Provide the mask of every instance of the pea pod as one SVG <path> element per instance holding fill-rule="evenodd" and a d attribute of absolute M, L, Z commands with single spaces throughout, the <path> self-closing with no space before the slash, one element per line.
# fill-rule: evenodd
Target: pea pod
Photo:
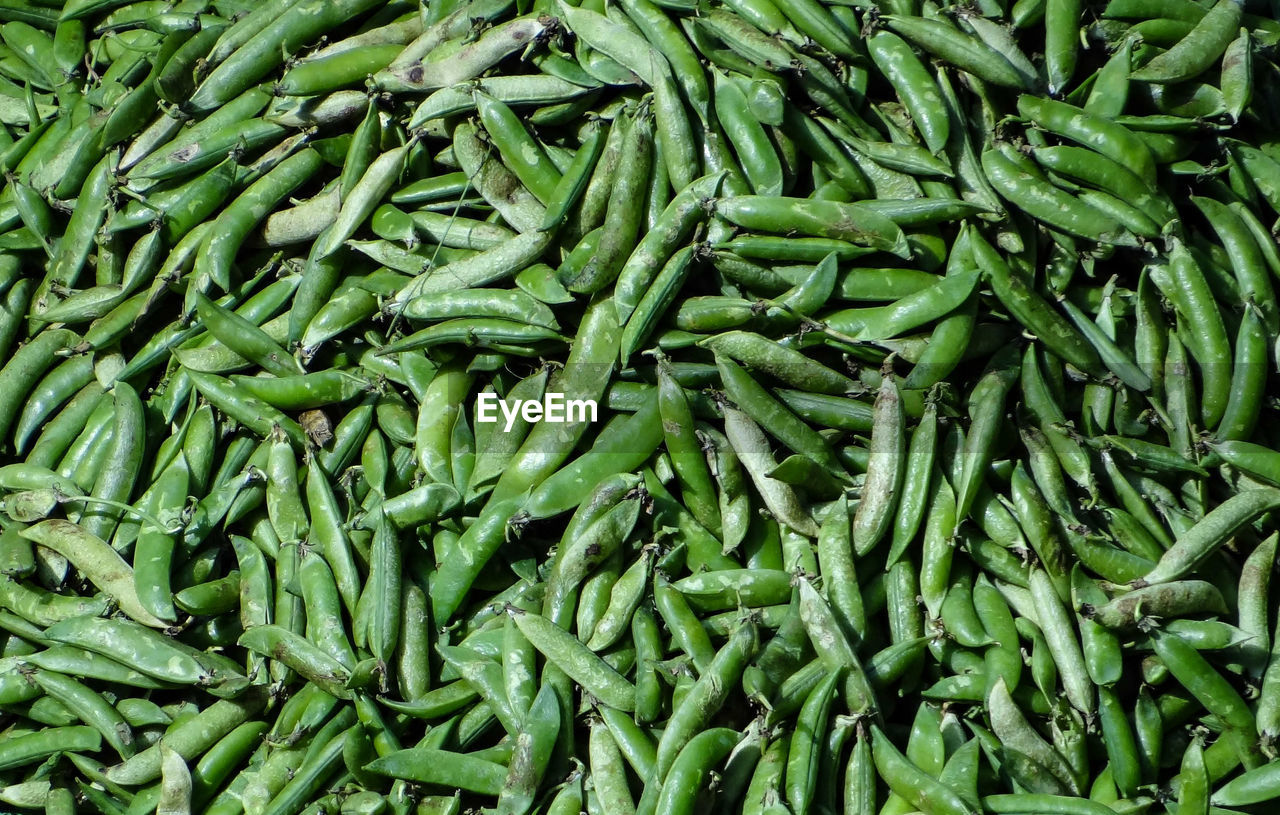
<path fill-rule="evenodd" d="M 1179 638 L 1155 631 L 1152 638 L 1153 645 L 1172 675 L 1209 710 L 1213 710 L 1226 724 L 1228 741 L 1248 769 L 1261 765 L 1256 746 L 1257 739 L 1254 717 L 1237 693 L 1201 655 Z"/>
<path fill-rule="evenodd" d="M 1027 172 L 998 149 L 984 151 L 981 159 L 983 168 L 996 191 L 1008 201 L 1047 225 L 1073 235 L 1120 245 L 1131 245 L 1135 242 L 1120 222 L 1097 208 L 1078 200 Z"/>
<path fill-rule="evenodd" d="M 29 733 L 7 739 L 4 750 L 0 754 L 0 766 L 7 770 L 36 763 L 65 751 L 80 751 L 95 752 L 100 748 L 101 738 L 99 732 L 88 726 L 66 726 L 50 728 L 41 731 Z"/>
<path fill-rule="evenodd" d="M 861 205 L 811 199 L 766 198 L 762 196 L 737 196 L 733 198 L 716 199 L 715 210 L 717 215 L 741 227 L 770 232 L 788 232 L 844 240 L 878 249 L 908 259 L 911 253 L 901 229 L 887 217 Z"/>
<path fill-rule="evenodd" d="M 1150 152 L 1137 136 L 1123 126 L 1092 115 L 1066 103 L 1023 94 L 1018 100 L 1019 113 L 1052 132 L 1092 148 L 1132 170 L 1149 184 L 1153 183 L 1155 178 L 1154 162 Z"/>
<path fill-rule="evenodd" d="M 754 653 L 758 644 L 756 628 L 749 620 L 744 620 L 734 631 L 729 640 L 720 650 L 699 679 L 685 696 L 674 713 L 670 725 L 663 733 L 658 745 L 655 769 L 658 778 L 666 778 L 683 750 L 703 727 L 706 721 L 718 711 L 724 703 L 729 691 L 740 676 L 748 661 Z"/>
<path fill-rule="evenodd" d="M 1280 492 L 1269 488 L 1241 493 L 1231 498 L 1210 512 L 1166 551 L 1154 568 L 1142 578 L 1142 585 L 1164 583 L 1182 577 L 1215 551 L 1232 533 L 1258 516 L 1280 506 Z"/>
<path fill-rule="evenodd" d="M 1168 83 L 1184 81 L 1202 72 L 1220 58 L 1238 31 L 1242 10 L 1239 4 L 1217 2 L 1195 25 L 1187 34 L 1166 52 L 1154 58 L 1141 68 L 1131 74 L 1132 80 L 1157 83 Z"/>
<path fill-rule="evenodd" d="M 68 705 L 73 705 L 84 722 L 98 731 L 123 759 L 129 759 L 134 753 L 132 730 L 121 714 L 104 698 L 91 688 L 68 676 L 45 670 L 37 670 L 31 675 L 32 679 L 44 692 Z"/>
<path fill-rule="evenodd" d="M 918 807 L 947 815 L 957 815 L 975 811 L 955 792 L 911 763 L 892 743 L 878 725 L 873 724 L 870 728 L 873 758 L 876 768 L 889 784 L 891 789 Z"/>
<path fill-rule="evenodd" d="M 1096 353 L 1083 337 L 1036 292 L 1020 278 L 1016 276 L 992 246 L 974 232 L 972 243 L 975 260 L 985 268 L 994 293 L 1022 325 L 1028 329 L 1056 355 L 1091 376 L 1103 377 L 1103 369 Z"/>
<path fill-rule="evenodd" d="M 72 330 L 63 328 L 43 331 L 19 349 L 0 370 L 0 381 L 3 385 L 3 394 L 0 412 L 0 437 L 8 439 L 9 429 L 19 415 L 18 402 L 25 399 L 38 380 L 53 363 L 57 352 L 70 349 L 79 342 L 79 337 Z"/>
<path fill-rule="evenodd" d="M 186 759 L 191 759 L 202 754 L 218 740 L 261 710 L 265 702 L 264 694 L 254 690 L 234 700 L 219 700 L 178 725 L 167 734 L 164 746 Z M 162 745 L 156 744 L 108 770 L 107 780 L 124 785 L 140 785 L 159 778 L 162 771 Z"/>
<path fill-rule="evenodd" d="M 295 4 L 254 32 L 251 37 L 221 62 L 200 84 L 188 102 L 193 110 L 208 110 L 225 102 L 252 85 L 282 61 L 285 55 L 370 7 L 367 1 L 352 0 L 350 2 L 324 6 L 301 3 Z"/>
<path fill-rule="evenodd" d="M 901 38 L 891 32 L 882 30 L 867 39 L 868 49 L 873 60 L 893 85 L 896 92 L 910 113 L 929 149 L 936 154 L 946 145 L 950 135 L 950 121 L 943 107 L 941 95 L 930 73 Z"/>
<path fill-rule="evenodd" d="M 115 551 L 103 541 L 75 524 L 59 520 L 47 520 L 26 528 L 22 534 L 29 539 L 60 554 L 76 565 L 81 572 L 115 600 L 126 614 L 143 624 L 164 629 L 168 624 L 148 612 L 139 601 L 133 578 L 133 571 Z"/>
<path fill-rule="evenodd" d="M 603 702 L 620 710 L 628 711 L 634 708 L 635 688 L 575 638 L 554 624 L 539 615 L 526 613 L 516 613 L 514 617 L 519 628 L 536 648 L 548 659 Z"/>

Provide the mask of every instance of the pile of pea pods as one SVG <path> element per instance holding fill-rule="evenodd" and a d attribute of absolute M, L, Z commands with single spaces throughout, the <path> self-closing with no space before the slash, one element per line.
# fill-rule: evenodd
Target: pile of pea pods
<path fill-rule="evenodd" d="M 1277 0 L 616 0 L 0 0 L 0 811 L 121 815 L 411 814 L 767 815 L 1221 815 L 1275 812 L 1280 795 L 1280 592 L 1270 590 L 1280 532 L 1280 304 L 1280 80 Z"/>

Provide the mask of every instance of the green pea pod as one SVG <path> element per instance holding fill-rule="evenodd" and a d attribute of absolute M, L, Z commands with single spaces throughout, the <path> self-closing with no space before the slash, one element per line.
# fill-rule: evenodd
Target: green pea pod
<path fill-rule="evenodd" d="M 1165 52 L 1153 58 L 1142 67 L 1131 74 L 1131 78 L 1136 81 L 1158 83 L 1173 83 L 1185 81 L 1196 76 L 1209 68 L 1221 57 L 1238 32 L 1242 14 L 1242 5 L 1232 2 L 1217 2 L 1186 35 Z"/>
<path fill-rule="evenodd" d="M 525 612 L 513 613 L 517 625 L 534 646 L 549 660 L 604 703 L 623 711 L 634 709 L 635 688 L 611 667 L 588 649 L 575 637 L 542 616 Z"/>
<path fill-rule="evenodd" d="M 193 684 L 208 680 L 209 674 L 198 661 L 165 636 L 130 621 L 81 616 L 60 622 L 47 628 L 44 636 L 50 640 L 80 647 L 127 665 L 141 673 L 158 680 L 183 684 Z"/>
<path fill-rule="evenodd" d="M 1050 577 L 1044 569 L 1032 569 L 1029 584 L 1039 612 L 1040 621 L 1046 644 L 1062 676 L 1063 685 L 1068 699 L 1075 708 L 1083 713 L 1092 713 L 1095 704 L 1094 687 L 1088 675 L 1077 633 L 1057 592 Z"/>
<path fill-rule="evenodd" d="M 543 605 L 543 615 L 563 626 L 580 592 L 583 580 L 593 571 L 621 551 L 622 545 L 635 526 L 639 516 L 639 503 L 631 493 L 626 493 L 618 503 L 584 526 L 572 529 L 573 535 L 565 539 L 557 553 L 547 584 L 547 590 Z"/>
<path fill-rule="evenodd" d="M 713 74 L 714 80 L 714 98 L 716 115 L 729 141 L 733 145 L 751 189 L 758 195 L 781 195 L 783 184 L 783 170 L 776 151 L 762 125 L 748 114 L 746 96 L 735 81 L 717 72 Z"/>
<path fill-rule="evenodd" d="M 956 502 L 957 506 L 956 519 L 957 525 L 968 516 L 984 472 L 991 459 L 992 449 L 1004 412 L 1005 402 L 1018 374 L 1016 349 L 1010 348 L 992 358 L 986 371 L 969 395 L 968 406 L 971 423 L 964 448 L 963 471 L 957 490 Z"/>
<path fill-rule="evenodd" d="M 33 672 L 31 678 L 44 692 L 66 704 L 74 707 L 83 721 L 100 732 L 102 736 L 124 760 L 134 755 L 134 738 L 131 728 L 120 713 L 99 693 L 73 678 L 57 673 L 41 669 Z"/>
<path fill-rule="evenodd" d="M 609 811 L 629 815 L 635 811 L 635 804 L 628 786 L 622 755 L 613 736 L 606 725 L 601 722 L 595 722 L 591 727 L 588 745 L 589 766 L 597 795 Z"/>
<path fill-rule="evenodd" d="M 750 569 L 725 569 L 716 572 L 713 576 L 703 573 L 681 579 L 672 585 L 688 600 L 691 607 L 699 611 L 729 611 L 739 606 L 749 608 L 770 607 L 784 602 L 791 596 L 790 573 L 782 570 Z"/>
<path fill-rule="evenodd" d="M 1028 328 L 1055 355 L 1093 377 L 1103 378 L 1105 373 L 1097 354 L 1084 338 L 1036 292 L 1012 271 L 997 251 L 978 234 L 971 233 L 975 260 L 987 271 L 987 278 L 996 296 L 1024 327 Z"/>
<path fill-rule="evenodd" d="M 1119 640 L 1114 632 L 1109 631 L 1092 613 L 1099 605 L 1105 605 L 1108 601 L 1104 592 L 1076 565 L 1072 571 L 1072 602 L 1081 615 L 1079 623 L 1083 651 L 1089 676 L 1100 686 L 1110 686 L 1119 680 L 1122 666 Z"/>
<path fill-rule="evenodd" d="M 342 699 L 350 698 L 351 693 L 344 687 L 349 674 L 341 663 L 301 636 L 281 626 L 272 624 L 257 626 L 246 631 L 237 643 L 254 652 L 281 662 L 308 680 L 316 683 L 332 695 Z"/>
<path fill-rule="evenodd" d="M 201 320 L 217 340 L 241 356 L 260 365 L 279 377 L 302 375 L 303 371 L 298 362 L 260 327 L 230 310 L 220 306 L 202 294 L 196 294 L 197 312 Z"/>
<path fill-rule="evenodd" d="M 295 421 L 279 411 L 238 388 L 229 380 L 199 371 L 186 371 L 199 391 L 216 407 L 260 436 L 267 437 L 273 427 L 279 426 L 296 448 L 305 448 L 305 438 L 303 430 Z"/>
<path fill-rule="evenodd" d="M 825 440 L 806 424 L 798 419 L 746 373 L 743 368 L 727 358 L 717 355 L 716 362 L 727 397 L 744 413 L 759 424 L 764 430 L 784 443 L 789 448 L 810 458 L 834 474 L 839 473 L 841 469 Z"/>
<path fill-rule="evenodd" d="M 1255 717 L 1236 691 L 1193 647 L 1177 636 L 1158 631 L 1152 632 L 1152 644 L 1173 677 L 1203 705 L 1226 725 L 1225 739 L 1249 770 L 1262 764 L 1258 751 Z"/>
<path fill-rule="evenodd" d="M 706 672 L 714 659 L 716 653 L 710 639 L 683 594 L 670 583 L 660 571 L 654 578 L 653 594 L 657 612 L 673 635 L 674 643 L 692 662 L 701 674 Z"/>
<path fill-rule="evenodd" d="M 997 681 L 989 694 L 987 703 L 991 711 L 992 730 L 1001 741 L 1006 751 L 1011 751 L 1023 756 L 1052 777 L 1062 789 L 1074 793 L 1078 792 L 1074 778 L 1069 766 L 1060 753 L 1033 728 L 1019 709 L 1001 681 Z"/>
<path fill-rule="evenodd" d="M 667 778 L 685 747 L 704 729 L 705 725 L 722 707 L 756 649 L 758 644 L 756 629 L 751 620 L 744 620 L 734 630 L 730 637 L 673 712 L 668 727 L 664 730 L 658 745 L 655 772 L 658 779 Z"/>
<path fill-rule="evenodd" d="M 1094 149 L 1133 171 L 1149 185 L 1155 182 L 1155 165 L 1150 150 L 1134 133 L 1124 126 L 1086 112 L 1066 103 L 1024 94 L 1018 98 L 1018 112 L 1051 132 Z"/>
<path fill-rule="evenodd" d="M 716 193 L 723 178 L 722 174 L 714 173 L 695 180 L 681 190 L 667 206 L 651 229 L 644 235 L 618 272 L 614 300 L 620 322 L 628 323 L 644 299 L 658 297 L 653 293 L 655 281 L 672 259 L 678 248 L 705 215 L 705 201 Z M 669 289 L 663 288 L 658 291 L 669 295 Z"/>
<path fill-rule="evenodd" d="M 44 377 L 31 393 L 14 430 L 15 448 L 20 451 L 25 451 L 34 435 L 54 411 L 94 379 L 94 361 L 91 355 L 69 358 Z"/>
<path fill-rule="evenodd" d="M 507 524 L 524 503 L 526 495 L 518 494 L 509 498 L 502 499 L 492 496 L 475 520 L 458 540 L 456 556 L 445 560 L 438 569 L 432 589 L 432 619 L 438 621 L 449 620 L 457 610 L 487 561 L 500 549 L 504 541 Z"/>
<path fill-rule="evenodd" d="M 893 521 L 892 541 L 885 566 L 892 566 L 905 552 L 907 547 L 915 537 L 924 518 L 934 467 L 934 461 L 937 445 L 937 400 L 929 399 L 926 404 L 924 415 L 912 434 L 910 443 L 906 451 L 906 467 L 901 478 L 901 494 Z"/>
<path fill-rule="evenodd" d="M 860 340 L 875 341 L 891 339 L 953 312 L 967 301 L 978 283 L 980 273 L 975 270 L 948 276 L 930 288 L 905 296 L 886 306 L 836 311 L 825 316 L 825 322 L 831 328 Z"/>
<path fill-rule="evenodd" d="M 426 747 L 413 747 L 380 757 L 368 765 L 371 773 L 423 783 L 442 783 L 446 786 L 490 796 L 499 796 L 507 776 L 507 770 L 504 766 L 463 754 Z"/>
<path fill-rule="evenodd" d="M 1079 331 L 1091 343 L 1106 366 L 1128 386 L 1140 391 L 1148 391 L 1151 387 L 1150 378 L 1125 351 L 1080 309 L 1064 297 L 1059 300 L 1059 304 Z"/>
<path fill-rule="evenodd" d="M 445 663 L 488 700 L 488 704 L 494 715 L 509 733 L 519 733 L 520 717 L 504 690 L 504 668 L 497 661 L 466 647 L 440 645 L 438 650 Z"/>
<path fill-rule="evenodd" d="M 278 143 L 287 131 L 281 126 L 261 118 L 223 122 L 211 116 L 203 122 L 206 127 L 197 135 L 189 131 L 181 135 L 182 143 L 171 143 L 131 169 L 129 176 L 137 186 L 149 189 L 165 179 L 181 178 L 219 165 L 235 147 L 259 148 Z M 222 125 L 213 129 L 215 123 Z"/>
<path fill-rule="evenodd" d="M 172 688 L 175 684 L 156 679 L 109 658 L 85 649 L 68 645 L 52 644 L 44 650 L 25 656 L 23 660 L 38 667 L 63 674 L 145 689 Z"/>
<path fill-rule="evenodd" d="M 524 324 L 502 319 L 486 318 L 461 318 L 435 324 L 383 346 L 376 351 L 377 355 L 397 354 L 447 343 L 461 343 L 481 347 L 519 347 L 551 340 L 565 340 L 558 332 L 544 327 Z"/>
<path fill-rule="evenodd" d="M 658 367 L 658 404 L 667 451 L 680 484 L 683 501 L 697 520 L 711 532 L 719 533 L 721 525 L 720 513 L 713 481 L 701 444 L 696 437 L 690 408 L 683 389 L 673 375 L 671 367 L 661 358 Z"/>
<path fill-rule="evenodd" d="M 157 618 L 171 622 L 176 620 L 171 587 L 171 574 L 175 541 L 173 531 L 144 521 L 139 528 L 134 550 L 134 576 L 135 589 L 144 608 Z M 185 456 L 180 456 L 159 475 L 154 491 L 154 506 L 165 510 L 182 505 L 187 497 L 190 479 L 190 472 Z"/>
<path fill-rule="evenodd" d="M 453 135 L 453 148 L 460 166 L 470 180 L 471 186 L 502 215 L 504 221 L 520 232 L 538 231 L 545 217 L 545 208 L 541 203 L 499 159 L 495 157 L 478 136 L 477 128 L 471 122 L 464 122 L 455 127 Z"/>
<path fill-rule="evenodd" d="M 944 478 L 934 475 L 935 486 L 930 501 L 929 513 L 924 528 L 919 579 L 919 592 L 929 617 L 934 618 L 939 617 L 948 589 L 954 556 L 950 538 L 958 524 L 955 493 Z"/>
<path fill-rule="evenodd" d="M 76 197 L 76 206 L 66 227 L 66 232 L 55 257 L 52 278 L 67 286 L 73 285 L 93 248 L 93 237 L 106 218 L 107 210 L 105 203 L 106 184 L 116 165 L 114 154 L 100 159 Z"/>
<path fill-rule="evenodd" d="M 13 613 L 5 613 L 10 629 L 36 641 L 42 641 L 38 626 L 51 626 L 64 620 L 82 616 L 96 617 L 104 615 L 109 609 L 110 599 L 101 595 L 91 598 L 71 597 L 56 594 L 22 581 L 6 578 L 0 584 L 0 590 L 3 594 L 3 606 Z"/>
<path fill-rule="evenodd" d="M 169 103 L 179 103 L 189 96 L 195 87 L 195 73 L 200 60 L 205 58 L 229 26 L 224 23 L 201 24 L 200 30 L 184 41 L 160 67 L 154 81 L 155 89 L 160 98 Z"/>
<path fill-rule="evenodd" d="M 1163 583 L 1178 579 L 1187 574 L 1215 551 L 1239 528 L 1280 505 L 1280 490 L 1266 488 L 1240 493 L 1228 499 L 1207 514 L 1165 552 L 1155 567 L 1140 580 L 1143 585 Z"/>
<path fill-rule="evenodd" d="M 841 629 L 838 621 L 829 604 L 817 592 L 809 581 L 800 578 L 799 609 L 801 619 L 822 665 L 829 671 L 842 674 L 841 695 L 850 710 L 861 713 L 874 712 L 874 694 L 867 676 L 848 637 Z"/>
<path fill-rule="evenodd" d="M 907 759 L 891 742 L 878 725 L 872 724 L 870 728 L 873 759 L 877 770 L 886 781 L 892 791 L 920 808 L 944 815 L 958 815 L 975 812 L 956 792 L 928 774 Z"/>
<path fill-rule="evenodd" d="M 687 102 L 701 121 L 706 122 L 709 114 L 711 95 L 697 54 L 680 29 L 661 7 L 662 3 L 652 3 L 647 0 L 629 0 L 621 6 L 628 16 L 634 21 L 650 44 L 670 62 L 674 76 Z"/>
<path fill-rule="evenodd" d="M 790 742 L 784 784 L 787 799 L 794 812 L 807 812 L 812 802 L 818 785 L 818 769 L 835 689 L 841 678 L 840 672 L 832 672 L 816 687 L 811 691 L 800 711 L 795 732 Z"/>
<path fill-rule="evenodd" d="M 1086 798 L 1040 793 L 1020 793 L 1016 794 L 996 794 L 983 796 L 981 801 L 984 811 L 1006 815 L 1016 815 L 1020 813 L 1045 812 L 1061 813 L 1061 815 L 1104 815 L 1113 809 L 1105 804 Z"/>
<path fill-rule="evenodd" d="M 422 58 L 420 49 L 411 47 L 394 60 L 386 71 L 374 75 L 374 82 L 377 87 L 394 92 L 410 91 L 416 92 L 450 86 L 479 76 L 508 55 L 525 47 L 548 29 L 549 21 L 540 15 L 532 14 L 512 19 L 495 26 L 475 41 L 451 54 L 449 59 L 432 59 L 431 53 Z M 425 30 L 421 39 L 427 42 L 439 42 L 440 32 Z M 495 16 L 501 11 L 496 6 L 482 15 L 487 18 Z M 459 21 L 464 22 L 469 18 L 466 14 L 458 14 Z"/>
<path fill-rule="evenodd" d="M 1083 5 L 1077 0 L 1048 0 L 1045 5 L 1045 56 L 1049 94 L 1057 95 L 1067 86 L 1075 70 L 1079 45 L 1079 20 Z"/>
<path fill-rule="evenodd" d="M 633 614 L 637 611 L 644 598 L 645 590 L 648 583 L 653 559 L 650 553 L 642 552 L 640 557 L 618 577 L 611 589 L 608 604 L 587 641 L 587 646 L 596 652 L 616 643 L 631 624 Z M 642 696 L 639 678 L 637 678 L 637 702 Z"/>
<path fill-rule="evenodd" d="M 532 427 L 532 422 L 525 420 L 518 410 L 514 415 L 500 418 L 481 415 L 484 396 L 484 391 L 477 401 L 477 411 L 475 419 L 477 455 L 468 490 L 468 494 L 480 494 L 491 489 Z M 548 374 L 546 368 L 541 368 L 517 383 L 505 394 L 509 402 L 542 401 Z"/>
<path fill-rule="evenodd" d="M 1130 168 L 1120 165 L 1115 159 L 1089 148 L 1072 146 L 1034 148 L 1033 154 L 1037 162 L 1056 173 L 1092 186 L 1124 200 L 1136 207 L 1162 227 L 1176 215 L 1169 200 L 1151 187 Z"/>
<path fill-rule="evenodd" d="M 408 45 L 402 55 L 392 64 L 396 67 L 418 61 L 445 40 L 459 36 L 470 27 L 473 15 L 491 19 L 508 11 L 512 4 L 506 0 L 491 2 L 452 4 L 432 10 L 429 14 L 418 16 L 423 29 Z"/>
<path fill-rule="evenodd" d="M 1231 391 L 1222 419 L 1217 430 L 1216 437 L 1221 440 L 1244 439 L 1253 435 L 1259 419 L 1262 394 L 1265 390 L 1268 370 L 1267 351 L 1268 337 L 1272 335 L 1265 326 L 1265 316 L 1250 303 L 1245 309 L 1237 336 L 1233 364 Z"/>
<path fill-rule="evenodd" d="M 846 240 L 906 258 L 911 257 L 911 251 L 900 228 L 885 216 L 863 206 L 832 201 L 742 195 L 731 198 L 718 198 L 714 205 L 716 215 L 744 228 L 775 233 L 793 233 Z"/>
<path fill-rule="evenodd" d="M 1254 92 L 1254 61 L 1253 54 L 1254 44 L 1250 32 L 1245 28 L 1241 28 L 1237 37 L 1226 48 L 1222 56 L 1221 71 L 1221 90 L 1227 106 L 1227 114 L 1233 122 L 1237 121 L 1253 100 Z"/>
<path fill-rule="evenodd" d="M 560 226 L 571 209 L 576 206 L 588 187 L 593 173 L 604 151 L 608 138 L 608 131 L 599 124 L 595 124 L 588 132 L 587 136 L 575 155 L 573 161 L 549 196 L 546 213 L 541 228 L 545 231 L 554 229 Z"/>
<path fill-rule="evenodd" d="M 809 394 L 841 394 L 858 391 L 858 387 L 851 379 L 807 357 L 798 351 L 754 333 L 745 331 L 731 331 L 700 341 L 699 344 L 773 377 Z M 868 416 L 865 429 L 870 429 Z M 864 410 L 856 412 L 866 417 Z"/>
<path fill-rule="evenodd" d="M 542 481 L 531 493 L 523 510 L 531 517 L 549 517 L 577 506 L 585 497 L 581 491 L 584 486 L 594 486 L 615 475 L 628 472 L 642 464 L 662 442 L 661 421 L 654 397 L 632 416 L 608 426 L 602 431 L 591 449 Z"/>
<path fill-rule="evenodd" d="M 89 579 L 117 602 L 122 610 L 135 620 L 156 628 L 165 628 L 168 624 L 147 611 L 139 600 L 134 583 L 133 571 L 115 551 L 103 541 L 75 524 L 59 520 L 47 520 L 26 528 L 22 533 L 24 537 L 58 553 L 70 561 Z"/>
<path fill-rule="evenodd" d="M 937 155 L 949 141 L 951 124 L 936 83 L 928 70 L 902 39 L 892 32 L 881 30 L 867 39 L 868 50 L 876 65 L 889 81 L 906 108 L 930 151 Z"/>
<path fill-rule="evenodd" d="M 544 685 L 539 691 L 521 729 L 502 790 L 499 794 L 497 812 L 509 815 L 522 815 L 529 810 L 548 766 L 560 724 L 560 713 L 556 696 L 550 685 Z"/>
<path fill-rule="evenodd" d="M 660 716 L 665 695 L 657 664 L 666 651 L 654 614 L 645 606 L 641 604 L 632 614 L 630 631 L 637 651 L 635 721 L 643 723 L 654 721 Z M 597 625 L 597 632 L 593 633 L 593 639 L 602 630 Z"/>
<path fill-rule="evenodd" d="M 371 8 L 370 0 L 357 0 L 328 4 L 303 1 L 291 5 L 273 19 L 263 20 L 244 43 L 227 55 L 199 85 L 187 103 L 194 111 L 206 111 L 217 107 L 260 80 L 299 47 Z"/>
<path fill-rule="evenodd" d="M 1000 54 L 981 41 L 940 20 L 917 17 L 886 15 L 885 20 L 889 28 L 924 50 L 948 62 L 985 80 L 1008 88 L 1030 90 L 1027 79 L 1020 73 Z"/>
<path fill-rule="evenodd" d="M 1099 717 L 1111 769 L 1117 788 L 1124 797 L 1131 797 L 1136 795 L 1140 777 L 1140 760 L 1134 733 L 1119 699 L 1110 687 L 1100 687 L 1098 692 L 1099 706 Z"/>
<path fill-rule="evenodd" d="M 8 770 L 42 762 L 47 758 L 65 752 L 97 752 L 101 745 L 101 736 L 97 730 L 87 726 L 63 726 L 47 728 L 8 738 L 0 755 L 0 768 Z"/>
<path fill-rule="evenodd" d="M 553 375 L 546 391 L 564 393 L 566 400 L 602 398 L 617 359 L 620 330 L 611 298 L 594 301 L 585 314 L 563 370 Z M 542 482 L 559 468 L 587 428 L 586 420 L 565 424 L 539 423 L 528 435 L 509 468 L 498 481 L 493 494 L 498 499 L 508 498 Z"/>
<path fill-rule="evenodd" d="M 888 532 L 894 520 L 904 479 L 903 459 L 906 453 L 906 435 L 901 396 L 893 375 L 884 375 L 875 403 L 871 443 L 871 454 L 863 489 L 863 495 L 853 521 L 852 538 L 854 549 L 860 556 L 865 556 Z"/>
<path fill-rule="evenodd" d="M 373 609 L 368 632 L 369 647 L 374 657 L 382 663 L 390 662 L 400 637 L 400 614 L 402 587 L 402 552 L 394 530 L 384 514 L 379 513 L 374 525 L 374 534 L 370 549 L 369 573 L 364 591 L 372 591 Z"/>
<path fill-rule="evenodd" d="M 561 104 L 580 104 L 582 95 L 590 93 L 592 82 L 585 85 L 556 76 L 542 74 L 538 75 L 498 75 L 437 90 L 418 105 L 409 121 L 409 129 L 416 129 L 441 118 L 477 109 L 476 90 L 492 98 L 510 106 L 537 106 Z M 412 184 L 414 190 L 426 193 L 435 188 L 428 178 Z M 454 198 L 463 189 L 453 192 Z"/>
<path fill-rule="evenodd" d="M 64 328 L 44 330 L 12 355 L 0 371 L 0 438 L 8 438 L 9 429 L 19 414 L 18 404 L 26 398 L 39 379 L 53 364 L 59 351 L 67 350 L 79 343 L 79 336 L 73 331 Z"/>
<path fill-rule="evenodd" d="M 551 242 L 550 234 L 534 230 L 520 234 L 484 251 L 468 255 L 421 273 L 402 288 L 391 301 L 391 307 L 414 297 L 483 286 L 512 276 L 528 267 L 541 256 Z M 309 330 L 320 328 L 317 316 Z M 373 306 L 376 311 L 376 299 L 368 298 Z"/>
<path fill-rule="evenodd" d="M 358 83 L 367 76 L 385 68 L 404 49 L 394 44 L 381 45 L 370 45 L 330 54 L 315 54 L 289 68 L 275 87 L 277 91 L 286 95 L 303 96 L 325 93 Z"/>
<path fill-rule="evenodd" d="M 247 236 L 287 195 L 310 178 L 322 166 L 322 159 L 315 150 L 305 149 L 285 159 L 259 179 L 219 213 L 214 228 L 202 244 L 202 250 L 196 260 L 196 275 L 206 275 L 225 292 L 230 289 L 232 260 Z"/>
<path fill-rule="evenodd" d="M 1273 334 L 1280 329 L 1280 316 L 1277 312 L 1276 296 L 1270 278 L 1265 271 L 1266 265 L 1262 251 L 1246 224 L 1230 207 L 1215 200 L 1194 195 L 1191 200 L 1203 214 L 1226 251 L 1233 272 L 1240 289 L 1240 297 L 1253 305 L 1259 312 L 1268 331 Z"/>
<path fill-rule="evenodd" d="M 1116 245 L 1133 245 L 1137 242 L 1124 228 L 1121 223 L 1100 210 L 1078 200 L 1061 190 L 1023 170 L 998 149 L 991 149 L 983 152 L 981 159 L 983 168 L 996 191 L 1011 203 L 1047 225 L 1073 235 Z"/>
<path fill-rule="evenodd" d="M 770 448 L 768 440 L 759 426 L 744 412 L 726 403 L 722 407 L 725 417 L 725 433 L 737 457 L 753 481 L 765 504 L 776 518 L 793 530 L 809 537 L 817 537 L 819 528 L 797 493 L 791 486 L 771 477 L 768 473 L 776 468 L 777 463 Z"/>
<path fill-rule="evenodd" d="M 621 160 L 611 185 L 604 217 L 603 231 L 594 252 L 572 279 L 563 282 L 570 291 L 589 293 L 597 291 L 615 280 L 634 250 L 643 208 L 634 205 L 642 198 L 653 160 L 653 124 L 647 108 L 642 108 L 628 124 L 621 147 Z"/>
<path fill-rule="evenodd" d="M 1211 801 L 1215 806 L 1228 807 L 1245 806 L 1271 800 L 1274 796 L 1274 785 L 1280 771 L 1274 761 L 1259 767 L 1249 770 L 1220 787 L 1212 793 Z M 1183 789 L 1187 786 L 1184 780 Z"/>
<path fill-rule="evenodd" d="M 265 689 L 255 688 L 236 699 L 219 700 L 176 725 L 167 733 L 162 746 L 158 743 L 138 753 L 126 761 L 112 767 L 107 772 L 107 780 L 122 785 L 137 786 L 160 778 L 162 771 L 162 749 L 167 748 L 189 761 L 201 755 L 221 738 L 260 712 L 266 702 Z"/>
<path fill-rule="evenodd" d="M 505 163 L 528 190 L 544 205 L 550 202 L 561 179 L 561 174 L 550 161 L 542 147 L 530 135 L 514 112 L 505 103 L 477 90 L 474 94 L 479 118 Z"/>

